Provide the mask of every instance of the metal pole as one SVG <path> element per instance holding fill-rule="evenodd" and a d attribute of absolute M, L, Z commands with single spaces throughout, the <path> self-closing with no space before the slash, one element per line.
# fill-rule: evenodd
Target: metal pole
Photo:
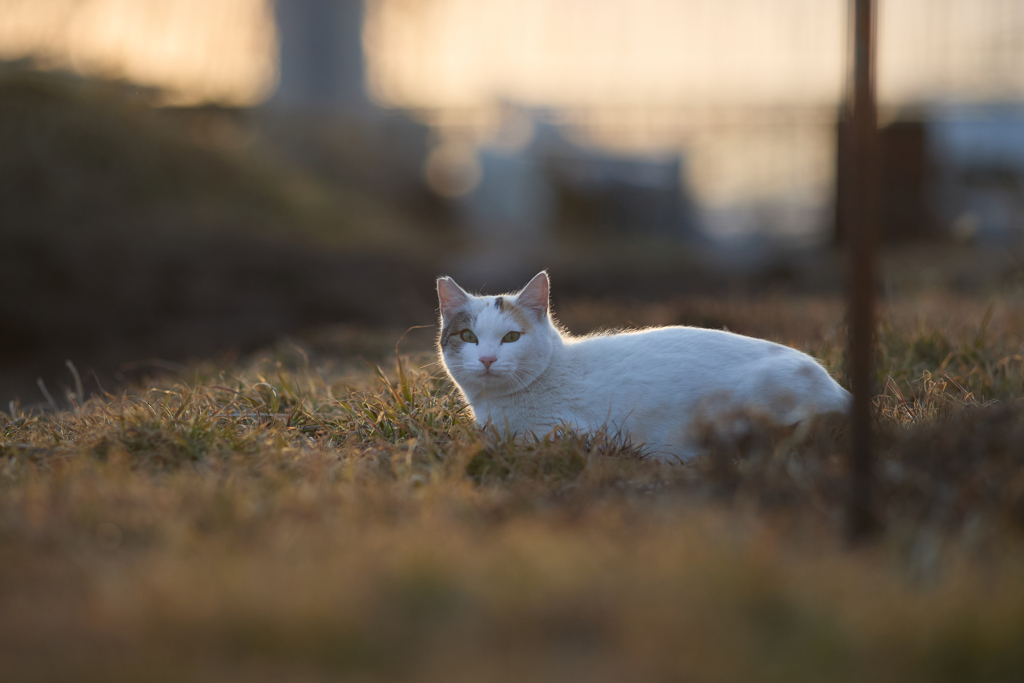
<path fill-rule="evenodd" d="M 876 288 L 876 249 L 878 176 L 877 115 L 875 84 L 874 0 L 851 0 L 854 29 L 853 39 L 852 108 L 849 121 L 850 165 L 847 222 L 851 263 L 848 319 L 849 333 L 849 371 L 854 400 L 852 414 L 852 459 L 848 524 L 849 537 L 853 541 L 864 540 L 876 526 L 877 522 L 872 513 L 873 424 L 871 399 L 873 395 L 872 366 L 874 351 L 874 300 Z"/>

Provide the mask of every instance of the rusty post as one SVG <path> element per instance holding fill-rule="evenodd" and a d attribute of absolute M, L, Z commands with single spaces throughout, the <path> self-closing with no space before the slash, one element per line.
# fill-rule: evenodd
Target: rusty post
<path fill-rule="evenodd" d="M 853 28 L 852 81 L 848 99 L 852 109 L 849 113 L 850 171 L 848 175 L 847 223 L 851 261 L 848 319 L 849 333 L 848 369 L 854 398 L 852 414 L 852 460 L 847 533 L 852 541 L 864 540 L 878 524 L 872 510 L 873 424 L 872 416 L 874 335 L 875 322 L 874 309 L 876 286 L 877 203 L 878 187 L 877 112 L 875 90 L 874 0 L 851 0 Z"/>

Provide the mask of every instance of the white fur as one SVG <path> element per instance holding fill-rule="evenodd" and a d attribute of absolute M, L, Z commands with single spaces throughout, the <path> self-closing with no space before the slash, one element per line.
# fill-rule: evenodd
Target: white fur
<path fill-rule="evenodd" d="M 477 343 L 465 343 L 456 338 L 441 346 L 444 365 L 472 409 L 476 421 L 516 433 L 543 435 L 561 424 L 584 432 L 604 429 L 621 434 L 653 457 L 666 460 L 686 459 L 699 453 L 694 428 L 697 422 L 717 419 L 739 410 L 753 410 L 783 425 L 791 425 L 815 414 L 848 411 L 851 396 L 811 356 L 780 344 L 721 331 L 687 327 L 663 327 L 630 332 L 573 337 L 558 331 L 548 311 L 548 277 L 541 272 L 523 291 L 503 298 L 525 314 L 527 326 L 506 306 L 504 311 L 495 306 L 496 296 L 470 296 L 447 277 L 437 281 L 442 311 L 442 331 L 457 315 L 477 337 Z M 502 343 L 502 339 L 510 330 L 523 333 L 517 342 Z M 488 370 L 479 358 L 495 358 Z M 461 330 L 448 330 L 449 337 Z"/>

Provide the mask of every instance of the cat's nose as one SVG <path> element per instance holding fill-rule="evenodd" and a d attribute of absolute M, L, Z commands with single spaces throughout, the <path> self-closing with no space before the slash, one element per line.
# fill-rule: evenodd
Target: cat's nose
<path fill-rule="evenodd" d="M 490 370 L 489 369 L 492 363 L 493 363 L 497 360 L 496 356 L 480 356 L 479 358 L 480 362 L 484 364 L 486 369 Z"/>

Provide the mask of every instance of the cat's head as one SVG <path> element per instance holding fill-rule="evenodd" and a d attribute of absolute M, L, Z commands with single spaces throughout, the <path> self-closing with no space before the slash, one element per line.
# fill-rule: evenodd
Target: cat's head
<path fill-rule="evenodd" d="M 540 272 L 517 294 L 494 296 L 475 296 L 466 292 L 450 278 L 440 278 L 437 283 L 441 314 L 440 351 L 445 365 L 452 377 L 464 392 L 471 396 L 484 394 L 501 395 L 526 387 L 548 366 L 554 349 L 561 339 L 549 315 L 549 280 L 546 272 Z"/>

